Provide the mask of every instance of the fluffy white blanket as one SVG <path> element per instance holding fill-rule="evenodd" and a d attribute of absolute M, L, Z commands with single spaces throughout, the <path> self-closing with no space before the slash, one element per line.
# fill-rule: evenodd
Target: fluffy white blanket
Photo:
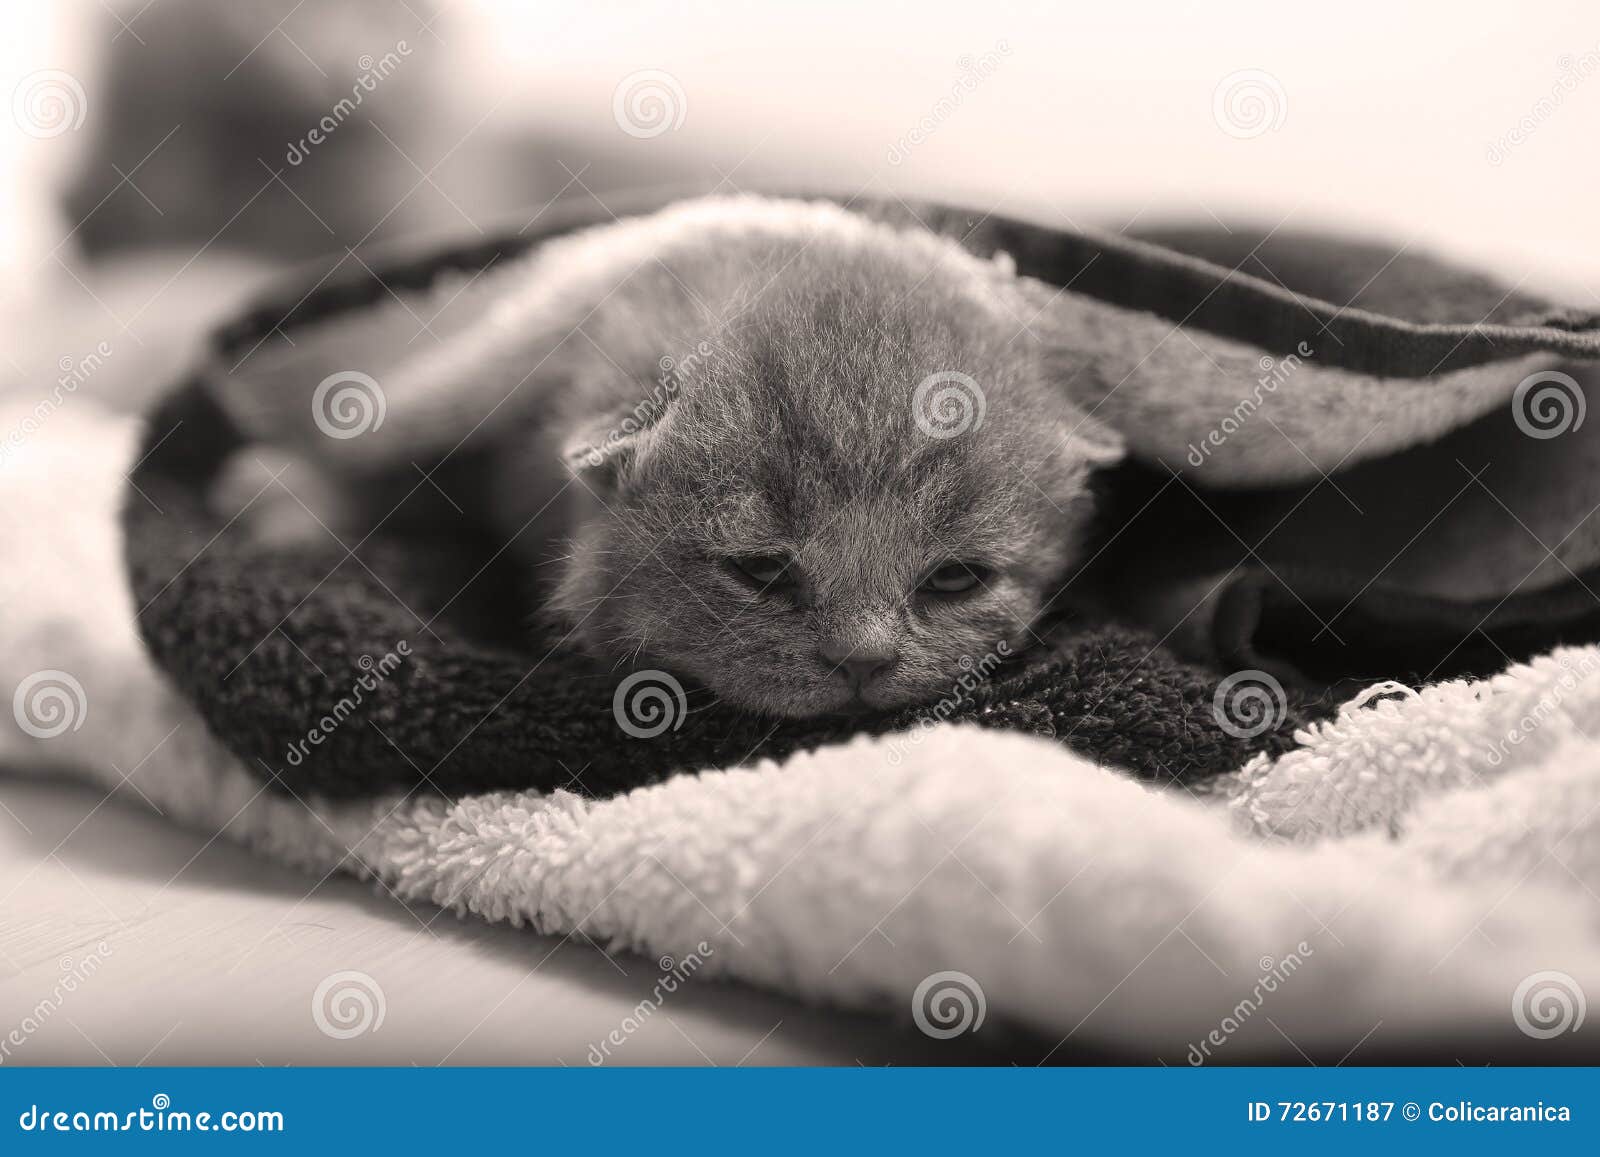
<path fill-rule="evenodd" d="M 31 427 L 0 463 L 0 519 L 8 554 L 0 575 L 0 690 L 13 697 L 11 717 L 0 716 L 0 760 L 14 768 L 132 787 L 171 816 L 320 874 L 343 870 L 376 878 L 395 895 L 653 955 L 703 955 L 705 969 L 830 1004 L 885 1010 L 939 1036 L 977 1028 L 979 1020 L 1027 1029 L 1028 1059 L 1063 1059 L 1090 1045 L 1172 1063 L 1304 1056 L 1339 1060 L 1379 1041 L 1394 1050 L 1464 1036 L 1514 1046 L 1582 1036 L 1586 994 L 1600 991 L 1600 749 L 1584 730 L 1600 717 L 1600 650 L 1565 650 L 1481 684 L 1455 683 L 1363 696 L 1277 761 L 1255 760 L 1202 797 L 1151 789 L 1036 738 L 952 727 L 836 747 L 774 765 L 702 772 L 595 804 L 570 794 L 493 793 L 452 802 L 414 796 L 340 806 L 267 792 L 210 735 L 143 654 L 121 568 L 118 514 L 138 425 L 79 397 Z M 23 429 L 30 410 L 0 407 L 0 430 Z"/>

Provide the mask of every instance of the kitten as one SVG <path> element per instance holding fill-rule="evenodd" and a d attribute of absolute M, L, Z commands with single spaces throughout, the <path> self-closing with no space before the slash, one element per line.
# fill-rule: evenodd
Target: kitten
<path fill-rule="evenodd" d="M 499 276 L 491 309 L 386 379 L 389 422 L 381 436 L 337 443 L 343 454 L 414 456 L 420 443 L 492 438 L 499 452 L 497 518 L 532 560 L 559 551 L 547 603 L 576 644 L 596 654 L 672 669 L 743 708 L 783 716 L 889 709 L 940 698 L 987 656 L 1023 651 L 1078 552 L 1090 513 L 1087 473 L 1122 456 L 1120 438 L 1069 403 L 1025 319 L 1038 316 L 1038 294 L 1003 260 L 985 260 L 926 230 L 898 228 L 829 204 L 742 197 L 686 201 L 661 212 L 557 239 Z"/>

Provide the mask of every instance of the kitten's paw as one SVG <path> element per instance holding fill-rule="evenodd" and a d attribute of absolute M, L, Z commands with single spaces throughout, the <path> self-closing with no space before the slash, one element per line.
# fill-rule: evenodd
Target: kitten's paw
<path fill-rule="evenodd" d="M 229 461 L 209 497 L 213 510 L 230 524 L 243 527 L 251 537 L 269 545 L 342 545 L 349 535 L 352 519 L 352 504 L 332 477 L 307 459 L 275 448 L 257 444 L 240 449 Z"/>

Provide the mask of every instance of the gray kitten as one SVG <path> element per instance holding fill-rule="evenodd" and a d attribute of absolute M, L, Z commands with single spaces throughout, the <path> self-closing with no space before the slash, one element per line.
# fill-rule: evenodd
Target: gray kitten
<path fill-rule="evenodd" d="M 694 678 L 727 702 L 785 717 L 897 707 L 946 695 L 966 672 L 1023 649 L 1077 554 L 1090 511 L 1087 473 L 1122 456 L 1121 440 L 1068 401 L 1032 328 L 1043 298 L 1003 260 L 987 261 L 923 229 L 900 229 L 832 205 L 739 196 L 683 202 L 659 213 L 563 237 L 497 276 L 489 309 L 442 344 L 385 379 L 389 419 L 381 435 L 338 443 L 339 453 L 384 457 L 502 429 L 524 429 L 500 455 L 498 517 L 528 556 L 545 562 L 559 542 L 549 606 L 576 644 L 599 655 L 660 666 Z"/>

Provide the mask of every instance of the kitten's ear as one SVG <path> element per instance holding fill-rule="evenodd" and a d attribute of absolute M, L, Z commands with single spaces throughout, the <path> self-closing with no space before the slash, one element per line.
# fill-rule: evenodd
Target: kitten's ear
<path fill-rule="evenodd" d="M 1065 449 L 1069 453 L 1085 461 L 1089 469 L 1101 469 L 1116 465 L 1126 457 L 1127 449 L 1123 436 L 1109 425 L 1086 412 L 1073 407 L 1072 412 L 1063 420 L 1063 431 L 1066 437 Z"/>
<path fill-rule="evenodd" d="M 622 485 L 661 423 L 661 407 L 647 404 L 612 411 L 580 426 L 566 439 L 561 448 L 562 460 L 567 469 L 593 487 L 613 490 Z"/>

